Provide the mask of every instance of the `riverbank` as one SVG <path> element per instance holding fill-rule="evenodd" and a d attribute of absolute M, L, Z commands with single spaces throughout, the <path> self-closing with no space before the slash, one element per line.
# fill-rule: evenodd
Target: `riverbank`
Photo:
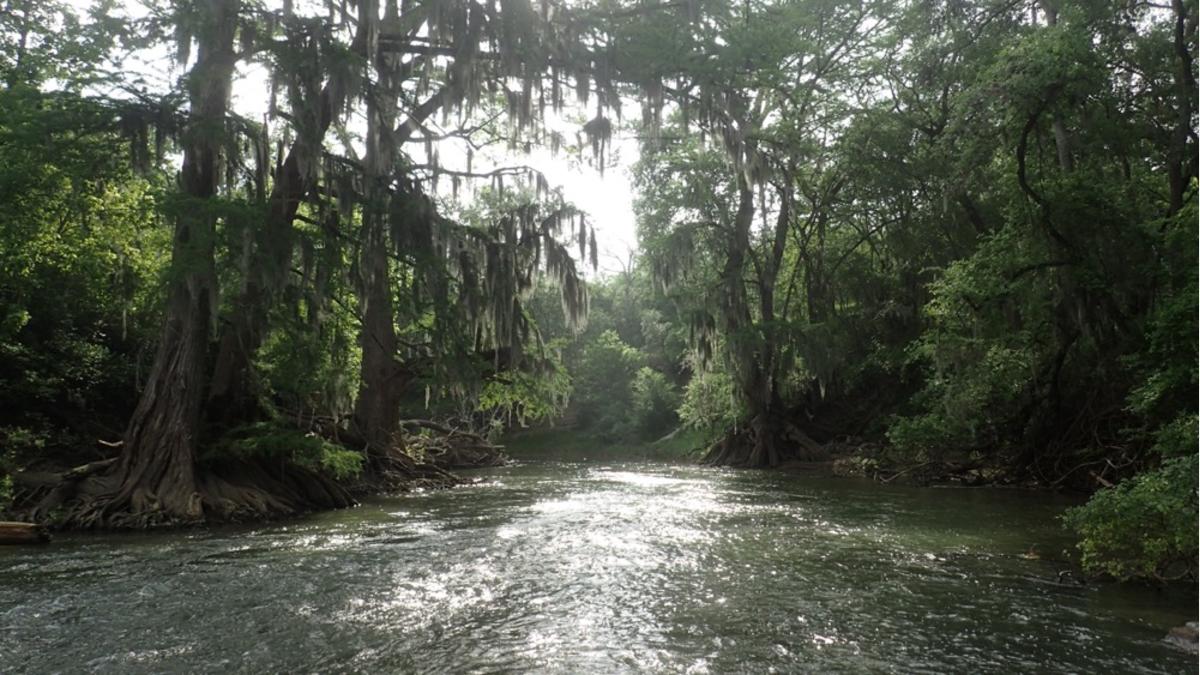
<path fill-rule="evenodd" d="M 1013 487 L 1056 490 L 1062 486 L 1017 474 L 1002 464 L 986 461 L 966 455 L 944 456 L 936 460 L 916 460 L 904 458 L 880 442 L 844 438 L 819 445 L 824 458 L 812 460 L 786 460 L 773 469 L 784 471 L 806 471 L 846 477 L 866 478 L 884 484 L 896 483 L 915 486 L 954 485 L 972 487 Z M 583 460 L 642 460 L 672 462 L 700 462 L 707 448 L 708 440 L 703 433 L 682 429 L 654 442 L 614 442 L 571 426 L 514 430 L 504 437 L 501 442 L 516 456 L 528 459 Z"/>
<path fill-rule="evenodd" d="M 207 448 L 193 468 L 195 489 L 188 500 L 194 504 L 192 517 L 160 516 L 155 495 L 132 495 L 142 502 L 134 514 L 119 506 L 121 489 L 116 480 L 121 443 L 102 443 L 114 455 L 76 466 L 55 466 L 51 454 L 34 470 L 16 471 L 6 484 L 12 486 L 0 510 L 2 516 L 54 529 L 92 529 L 101 530 L 188 527 L 244 522 L 267 522 L 356 505 L 363 498 L 378 494 L 453 487 L 466 482 L 452 471 L 501 465 L 508 461 L 502 447 L 475 433 L 428 420 L 401 420 L 402 433 L 392 448 L 353 450 L 351 441 L 273 425 L 256 425 L 228 434 Z"/>
<path fill-rule="evenodd" d="M 637 460 L 690 463 L 698 462 L 703 452 L 705 439 L 702 434 L 688 429 L 656 441 L 634 442 L 616 442 L 571 426 L 513 429 L 500 440 L 511 456 L 521 459 L 571 461 L 610 461 Z"/>

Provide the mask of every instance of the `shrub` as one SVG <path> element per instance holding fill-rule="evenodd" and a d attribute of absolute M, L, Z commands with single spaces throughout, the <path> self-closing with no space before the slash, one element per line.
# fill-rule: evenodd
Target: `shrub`
<path fill-rule="evenodd" d="M 490 413 L 492 421 L 501 421 L 505 424 L 516 423 L 523 427 L 530 423 L 550 420 L 562 415 L 569 401 L 572 390 L 571 378 L 565 369 L 557 362 L 548 364 L 537 372 L 507 371 L 497 374 L 484 385 L 476 406 L 478 412 Z"/>
<path fill-rule="evenodd" d="M 641 367 L 635 375 L 631 387 L 634 421 L 639 432 L 648 437 L 668 430 L 679 420 L 675 410 L 679 403 L 679 393 L 663 374 L 648 367 Z"/>
<path fill-rule="evenodd" d="M 12 477 L 9 475 L 3 475 L 0 479 L 0 513 L 2 513 L 10 508 L 12 504 L 13 494 L 13 488 Z"/>
<path fill-rule="evenodd" d="M 338 479 L 344 479 L 360 474 L 364 458 L 362 454 L 327 441 L 313 434 L 306 434 L 296 430 L 276 427 L 268 423 L 260 423 L 237 429 L 206 453 L 204 459 L 212 459 L 223 456 L 244 459 L 266 458 L 287 460 L 310 470 L 327 473 Z"/>
<path fill-rule="evenodd" d="M 1097 492 L 1085 505 L 1071 509 L 1063 517 L 1065 524 L 1078 535 L 1083 567 L 1088 573 L 1109 575 L 1117 579 L 1150 578 L 1161 580 L 1181 576 L 1195 577 L 1198 551 L 1197 518 L 1198 463 L 1196 454 L 1167 460 L 1159 469 L 1140 474 L 1114 487 Z M 1193 425 L 1192 442 L 1196 439 Z"/>
<path fill-rule="evenodd" d="M 686 426 L 712 436 L 735 426 L 742 417 L 744 412 L 734 389 L 734 383 L 728 374 L 722 371 L 698 373 L 687 385 L 678 413 L 681 420 Z"/>

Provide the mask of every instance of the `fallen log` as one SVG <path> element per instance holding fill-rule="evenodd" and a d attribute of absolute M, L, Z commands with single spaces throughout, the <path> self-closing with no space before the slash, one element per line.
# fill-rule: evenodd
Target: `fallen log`
<path fill-rule="evenodd" d="M 37 544 L 49 542 L 50 538 L 48 532 L 41 526 L 30 523 L 6 521 L 0 521 L 0 545 L 13 544 Z"/>
<path fill-rule="evenodd" d="M 29 489 L 53 487 L 65 483 L 74 483 L 99 473 L 114 465 L 119 458 L 114 457 L 81 465 L 60 473 L 44 472 L 18 472 L 13 474 L 14 483 Z"/>
<path fill-rule="evenodd" d="M 63 473 L 62 478 L 63 482 L 70 481 L 78 481 L 106 470 L 117 462 L 120 457 L 113 457 L 106 459 L 96 461 L 73 468 Z"/>
<path fill-rule="evenodd" d="M 673 430 L 652 443 L 655 446 L 663 444 L 670 441 L 678 436 L 685 429 L 684 425 L 680 425 Z"/>

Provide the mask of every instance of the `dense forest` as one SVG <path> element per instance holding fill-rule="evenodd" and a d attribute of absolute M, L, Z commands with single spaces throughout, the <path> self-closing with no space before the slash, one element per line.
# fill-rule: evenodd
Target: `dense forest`
<path fill-rule="evenodd" d="M 128 10 L 109 0 L 75 6 L 49 0 L 3 0 L 0 20 L 0 501 L 12 516 L 68 528 L 118 528 L 257 520 L 349 505 L 367 493 L 456 483 L 455 469 L 503 461 L 496 441 L 513 428 L 561 425 L 601 443 L 675 448 L 706 464 L 759 468 L 819 462 L 882 481 L 951 482 L 1086 491 L 1092 498 L 1065 516 L 1087 571 L 1119 578 L 1195 578 L 1197 557 L 1197 6 L 1194 0 L 764 1 L 487 0 L 181 0 Z M 600 170 L 623 170 L 613 149 L 637 148 L 632 166 L 638 246 L 615 271 L 600 272 L 605 226 L 564 199 L 553 177 L 525 167 L 521 154 L 547 149 Z M 258 98 L 267 113 L 247 115 L 233 101 Z"/>

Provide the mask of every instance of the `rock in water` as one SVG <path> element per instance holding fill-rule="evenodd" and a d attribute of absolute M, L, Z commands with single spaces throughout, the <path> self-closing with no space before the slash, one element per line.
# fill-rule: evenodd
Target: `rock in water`
<path fill-rule="evenodd" d="M 49 535 L 44 528 L 36 524 L 19 522 L 0 521 L 0 544 L 32 544 L 45 543 L 49 541 Z"/>
<path fill-rule="evenodd" d="M 1171 628 L 1164 640 L 1170 644 L 1193 654 L 1198 653 L 1198 647 L 1200 647 L 1200 633 L 1197 622 L 1189 622 L 1184 625 Z"/>

